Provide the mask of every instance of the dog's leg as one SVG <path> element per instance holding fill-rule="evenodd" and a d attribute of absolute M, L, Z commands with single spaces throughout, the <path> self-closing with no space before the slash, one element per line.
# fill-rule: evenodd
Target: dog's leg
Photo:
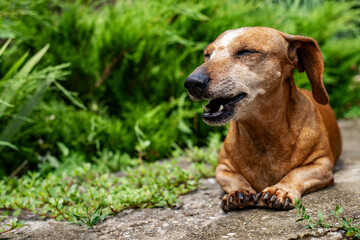
<path fill-rule="evenodd" d="M 226 193 L 223 198 L 221 203 L 221 207 L 225 213 L 234 210 L 239 210 L 250 206 L 254 206 L 254 200 L 256 196 L 256 192 L 242 175 L 238 173 L 232 172 L 227 166 L 223 164 L 219 164 L 216 169 L 216 179 L 220 186 Z"/>
<path fill-rule="evenodd" d="M 302 194 L 314 191 L 333 184 L 334 183 L 332 170 L 333 168 L 333 162 L 330 157 L 322 157 L 306 165 L 296 168 L 291 171 L 276 184 L 265 189 L 256 196 L 255 202 L 257 202 L 257 206 L 266 206 L 273 209 L 290 209 L 294 208 L 295 202 L 296 199 L 300 199 Z"/>

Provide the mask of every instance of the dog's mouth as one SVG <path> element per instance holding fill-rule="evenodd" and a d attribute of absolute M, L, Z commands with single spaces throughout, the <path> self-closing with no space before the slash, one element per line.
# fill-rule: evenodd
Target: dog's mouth
<path fill-rule="evenodd" d="M 243 92 L 239 94 L 232 98 L 219 98 L 210 100 L 208 104 L 205 107 L 203 104 L 203 111 L 204 109 L 203 117 L 204 121 L 210 124 L 223 124 L 230 120 L 235 111 L 234 112 L 235 107 L 234 105 L 245 97 L 246 97 L 247 93 Z"/>

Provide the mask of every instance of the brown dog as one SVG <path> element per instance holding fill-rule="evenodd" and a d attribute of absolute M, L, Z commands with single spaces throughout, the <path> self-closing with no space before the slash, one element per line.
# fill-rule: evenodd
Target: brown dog
<path fill-rule="evenodd" d="M 192 100 L 210 100 L 204 108 L 203 120 L 210 125 L 221 125 L 229 122 L 228 134 L 220 150 L 216 172 L 217 182 L 226 193 L 221 204 L 224 211 L 238 210 L 246 207 L 257 206 L 265 206 L 275 209 L 290 209 L 294 207 L 295 199 L 300 199 L 302 194 L 311 192 L 333 184 L 333 166 L 341 151 L 341 137 L 334 113 L 328 104 L 329 99 L 322 80 L 323 66 L 322 55 L 316 41 L 311 38 L 285 34 L 274 29 L 262 27 L 247 27 L 224 32 L 212 43 L 207 46 L 204 52 L 204 63 L 196 69 L 185 81 L 185 85 Z M 298 68 L 300 72 L 306 71 L 312 87 L 312 96 L 309 91 L 297 88 L 293 78 L 294 68 Z"/>

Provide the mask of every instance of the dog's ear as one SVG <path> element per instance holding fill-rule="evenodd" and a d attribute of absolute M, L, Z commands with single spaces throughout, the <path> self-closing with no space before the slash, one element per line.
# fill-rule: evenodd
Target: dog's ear
<path fill-rule="evenodd" d="M 323 58 L 319 47 L 316 41 L 312 38 L 301 36 L 295 35 L 283 34 L 286 40 L 289 42 L 288 55 L 294 66 L 298 68 L 300 72 L 306 71 L 307 75 L 312 87 L 312 91 L 314 99 L 319 103 L 325 105 L 329 103 L 329 98 L 322 79 L 322 75 L 324 68 L 323 62 Z"/>

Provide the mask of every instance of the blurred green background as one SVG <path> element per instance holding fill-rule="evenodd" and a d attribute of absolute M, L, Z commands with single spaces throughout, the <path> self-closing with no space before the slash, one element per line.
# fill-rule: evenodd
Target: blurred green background
<path fill-rule="evenodd" d="M 227 1 L 209 0 L 168 1 L 92 0 L 0 0 L 0 176 L 20 175 L 31 169 L 45 174 L 70 162 L 89 162 L 105 166 L 110 172 L 137 164 L 137 158 L 147 162 L 169 157 L 175 149 L 190 145 L 203 146 L 210 132 L 217 132 L 225 137 L 226 127 L 208 127 L 201 121 L 201 103 L 193 103 L 185 94 L 183 83 L 188 74 L 202 62 L 202 49 L 225 30 L 247 26 L 268 26 L 290 34 L 304 35 L 315 38 L 321 47 L 325 63 L 324 81 L 338 118 L 360 117 L 360 4 L 356 1 L 305 1 L 287 0 L 258 1 L 232 0 Z M 297 86 L 311 89 L 306 74 L 296 74 Z"/>

